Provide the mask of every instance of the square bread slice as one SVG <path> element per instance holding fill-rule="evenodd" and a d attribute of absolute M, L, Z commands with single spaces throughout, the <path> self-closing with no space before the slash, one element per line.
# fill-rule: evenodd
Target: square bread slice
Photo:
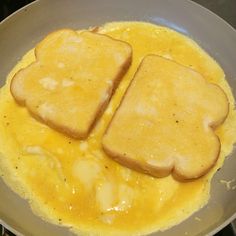
<path fill-rule="evenodd" d="M 86 138 L 94 123 L 106 106 L 110 99 L 114 90 L 131 63 L 132 49 L 130 45 L 126 43 L 112 38 L 108 36 L 86 31 L 78 33 L 72 30 L 64 29 L 49 34 L 42 42 L 38 44 L 35 50 L 36 61 L 16 74 L 11 83 L 11 92 L 16 101 L 20 104 L 26 106 L 30 113 L 51 127 L 72 137 L 77 138 Z"/>
<path fill-rule="evenodd" d="M 168 176 L 173 171 L 173 175 L 181 179 L 192 179 L 197 178 L 205 174 L 216 162 L 220 152 L 220 141 L 214 132 L 214 128 L 222 123 L 227 116 L 229 108 L 228 100 L 226 95 L 220 87 L 214 84 L 209 83 L 198 73 L 173 61 L 154 55 L 149 55 L 144 58 L 139 67 L 132 81 L 103 138 L 103 147 L 106 153 L 112 158 L 123 165 L 156 177 Z"/>

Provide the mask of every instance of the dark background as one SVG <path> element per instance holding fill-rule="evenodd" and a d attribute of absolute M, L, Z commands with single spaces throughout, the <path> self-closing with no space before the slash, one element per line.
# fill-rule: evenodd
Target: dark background
<path fill-rule="evenodd" d="M 236 28 L 236 0 L 192 0 L 204 6 L 214 12 L 218 15 L 220 16 L 233 26 Z M 0 0 L 0 21 L 13 12 L 19 8 L 33 1 L 34 0 Z"/>
<path fill-rule="evenodd" d="M 9 15 L 18 9 L 27 4 L 31 2 L 33 2 L 33 0 L 0 0 L 0 21 L 2 20 Z"/>
<path fill-rule="evenodd" d="M 236 0 L 193 0 L 196 2 L 209 9 L 218 15 L 225 20 L 235 28 L 236 28 Z M 35 0 L 0 0 L 0 21 L 1 21 L 6 17 L 18 9 L 25 5 L 34 1 Z M 216 234 L 216 236 L 236 236 L 236 235 L 233 231 L 231 225 L 226 226 L 223 230 Z M 0 227 L 0 235 L 8 236 L 12 236 L 14 235 L 7 230 L 1 227 L 1 224 Z"/>

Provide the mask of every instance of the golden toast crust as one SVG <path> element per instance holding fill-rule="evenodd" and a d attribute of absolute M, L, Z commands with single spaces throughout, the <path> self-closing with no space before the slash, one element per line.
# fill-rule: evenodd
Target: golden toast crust
<path fill-rule="evenodd" d="M 219 156 L 220 150 L 220 139 L 214 134 L 214 129 L 225 121 L 229 111 L 229 105 L 227 97 L 223 90 L 219 86 L 206 82 L 202 76 L 196 72 L 173 61 L 154 55 L 149 55 L 144 58 L 136 72 L 133 79 L 111 121 L 103 137 L 103 148 L 106 153 L 116 161 L 132 169 L 157 177 L 163 177 L 172 173 L 174 177 L 183 180 L 187 180 L 201 177 L 209 171 L 215 164 Z M 168 104 L 176 102 L 168 99 L 168 93 L 173 94 L 179 90 L 174 88 L 185 78 L 178 78 L 175 85 L 174 76 L 181 76 L 178 70 L 183 71 L 185 77 L 189 77 L 190 83 L 183 81 L 191 90 L 195 94 L 197 101 L 191 101 L 191 97 L 188 91 L 179 91 L 180 93 L 171 97 L 176 97 L 179 102 L 180 110 L 176 109 L 173 103 L 168 109 Z M 145 107 L 149 106 L 151 96 L 156 99 L 147 111 L 151 114 L 145 114 Z M 136 108 L 143 102 L 144 111 L 140 110 L 141 114 L 137 114 Z M 194 90 L 191 84 L 191 75 L 197 90 L 202 88 L 202 93 Z M 184 93 L 188 94 L 190 102 L 186 102 L 186 111 L 184 106 L 186 97 Z M 164 120 L 172 114 L 176 117 L 170 117 L 171 125 Z M 216 106 L 217 102 L 213 100 L 218 100 L 218 105 L 222 108 L 211 109 L 211 105 Z M 193 119 L 191 125 L 185 124 L 190 118 Z M 159 97 L 167 99 L 162 103 L 158 101 Z M 190 129 L 195 123 L 193 122 L 198 122 L 197 128 Z M 154 83 L 145 86 L 152 78 Z M 119 127 L 123 127 L 124 132 L 119 132 Z M 169 152 L 162 148 L 165 144 Z M 161 127 L 160 126 L 164 127 L 162 132 L 158 131 Z M 174 69 L 167 73 L 165 69 Z M 193 136 L 193 140 L 191 144 L 191 131 Z M 178 139 L 183 138 L 182 144 Z M 187 112 L 191 110 L 195 115 Z M 207 148 L 211 148 L 211 152 L 207 150 Z M 184 138 L 185 132 L 188 137 Z M 197 120 L 194 115 L 199 116 Z M 171 73 L 176 73 L 173 77 Z M 159 91 L 157 85 L 157 83 L 159 83 Z M 209 103 L 205 101 L 209 98 Z M 188 105 L 192 103 L 194 107 Z M 194 144 L 198 147 L 194 149 Z M 204 158 L 209 158 L 205 162 Z M 198 140 L 198 135 L 201 140 Z M 142 121 L 144 124 L 142 128 Z"/>
<path fill-rule="evenodd" d="M 16 102 L 23 106 L 26 106 L 29 112 L 37 119 L 54 129 L 71 137 L 83 139 L 87 137 L 101 114 L 102 114 L 121 79 L 128 69 L 132 59 L 132 50 L 129 44 L 119 40 L 116 40 L 108 36 L 96 33 L 85 31 L 79 34 L 75 31 L 68 29 L 63 29 L 49 34 L 43 41 L 39 43 L 35 49 L 35 53 L 36 61 L 24 69 L 16 73 L 11 82 L 10 90 Z M 42 103 L 51 100 L 54 109 L 61 114 L 53 116 L 50 114 L 41 114 L 39 110 Z M 37 84 L 41 77 L 45 77 L 43 81 L 43 86 L 47 86 L 49 91 L 45 91 Z M 50 76 L 46 76 L 47 72 L 55 75 L 52 81 L 46 81 Z M 87 78 L 93 80 L 90 87 L 88 82 L 86 85 L 82 85 Z M 68 111 L 76 106 L 78 111 L 71 115 Z M 61 68 L 55 67 L 53 52 L 55 55 L 55 60 Z M 63 55 L 60 51 L 64 46 L 67 50 Z M 86 102 L 86 95 L 91 100 L 91 104 Z M 102 95 L 102 90 L 104 93 L 104 97 L 99 98 L 99 91 Z M 111 47 L 110 51 L 104 51 L 107 43 L 107 48 Z M 86 62 L 91 64 L 91 68 L 86 67 Z M 45 68 L 45 73 L 40 71 L 40 67 Z M 90 53 L 93 61 L 89 62 L 89 55 Z M 64 64 L 68 67 L 68 71 L 63 68 Z M 64 91 L 61 89 L 63 82 L 65 86 Z M 106 73 L 102 74 L 103 65 Z M 31 83 L 30 80 L 34 80 L 34 84 L 26 85 Z M 35 73 L 28 72 L 35 69 Z M 84 124 L 75 124 L 81 122 L 82 120 Z M 110 65 L 112 69 L 106 69 Z M 54 90 L 53 86 L 59 88 Z M 69 86 L 74 83 L 76 86 Z M 116 62 L 116 52 L 118 57 Z M 81 92 L 81 97 L 77 94 Z M 75 102 L 72 101 L 74 95 Z M 71 79 L 72 75 L 76 78 Z M 95 82 L 99 85 L 96 87 Z M 98 66 L 101 68 L 99 72 Z M 67 88 L 68 92 L 64 92 Z M 84 100 L 84 104 L 80 99 Z M 114 53 L 111 52 L 114 48 Z M 64 61 L 61 64 L 60 60 Z M 37 88 L 31 88 L 38 86 Z"/>

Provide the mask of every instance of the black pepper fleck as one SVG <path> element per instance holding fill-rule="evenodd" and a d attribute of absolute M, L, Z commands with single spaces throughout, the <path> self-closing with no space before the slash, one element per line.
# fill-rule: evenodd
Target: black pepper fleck
<path fill-rule="evenodd" d="M 179 121 L 177 120 L 174 122 L 179 123 Z"/>

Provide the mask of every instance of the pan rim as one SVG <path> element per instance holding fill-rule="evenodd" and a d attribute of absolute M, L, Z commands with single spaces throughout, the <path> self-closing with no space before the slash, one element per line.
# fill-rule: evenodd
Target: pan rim
<path fill-rule="evenodd" d="M 29 3 L 22 7 L 18 9 L 9 15 L 1 21 L 0 22 L 0 27 L 8 21 L 13 17 L 23 11 L 25 10 L 23 9 L 25 9 L 32 6 L 33 5 L 38 2 L 40 2 L 40 0 L 34 0 L 33 2 Z"/>

